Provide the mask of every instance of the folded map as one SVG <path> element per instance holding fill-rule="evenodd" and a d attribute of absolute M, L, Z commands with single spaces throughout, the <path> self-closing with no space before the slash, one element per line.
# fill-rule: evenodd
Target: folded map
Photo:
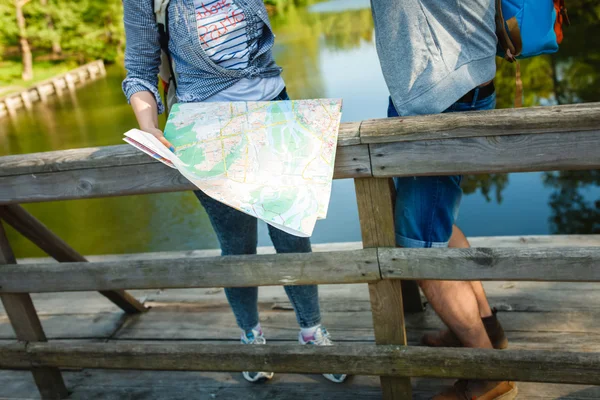
<path fill-rule="evenodd" d="M 312 234 L 316 221 L 326 217 L 330 197 L 342 103 L 340 99 L 302 100 L 264 102 L 188 103 L 173 105 L 164 133 L 175 149 L 174 154 L 152 135 L 136 129 L 126 132 L 124 141 L 177 170 L 207 195 L 238 210 L 258 218 L 277 228 L 298 236 L 308 237 Z"/>

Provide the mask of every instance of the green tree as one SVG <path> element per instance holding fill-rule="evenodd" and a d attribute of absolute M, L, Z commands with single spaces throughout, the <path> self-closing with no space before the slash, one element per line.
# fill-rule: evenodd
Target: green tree
<path fill-rule="evenodd" d="M 46 25 L 49 35 L 49 39 L 52 45 L 52 52 L 53 58 L 58 58 L 62 52 L 62 48 L 60 44 L 60 36 L 56 30 L 54 26 L 54 20 L 52 16 L 52 4 L 49 5 L 49 0 L 40 0 L 40 4 L 44 9 L 44 13 Z"/>
<path fill-rule="evenodd" d="M 4 54 L 4 49 L 9 46 L 18 44 L 18 28 L 16 22 L 14 4 L 11 0 L 0 0 L 0 54 Z"/>

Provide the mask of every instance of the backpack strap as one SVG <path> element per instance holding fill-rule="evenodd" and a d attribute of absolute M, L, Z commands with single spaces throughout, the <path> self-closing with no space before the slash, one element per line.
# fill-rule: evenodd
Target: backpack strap
<path fill-rule="evenodd" d="M 522 50 L 522 42 L 520 29 L 516 17 L 512 17 L 507 21 L 504 19 L 502 7 L 502 0 L 496 0 L 496 12 L 495 16 L 496 28 L 496 33 L 501 47 L 505 52 L 505 58 L 509 61 L 515 61 L 517 56 L 521 54 Z"/>
<path fill-rule="evenodd" d="M 169 82 L 172 80 L 176 88 L 175 72 L 174 74 L 173 64 L 168 47 L 169 41 L 168 18 L 168 10 L 169 0 L 154 0 L 154 10 L 158 27 L 159 35 L 159 43 L 162 51 L 161 58 L 161 64 L 159 72 L 161 79 L 165 82 Z"/>
<path fill-rule="evenodd" d="M 154 11 L 156 18 L 157 24 L 165 26 L 167 19 L 166 17 L 169 0 L 154 0 Z"/>
<path fill-rule="evenodd" d="M 159 42 L 161 50 L 161 62 L 159 70 L 159 75 L 160 79 L 163 83 L 163 87 L 165 94 L 164 101 L 166 109 L 170 110 L 171 105 L 176 101 L 176 96 L 175 94 L 177 86 L 175 68 L 168 47 L 169 43 L 168 14 L 168 10 L 169 0 L 154 0 L 154 11 L 159 33 Z"/>

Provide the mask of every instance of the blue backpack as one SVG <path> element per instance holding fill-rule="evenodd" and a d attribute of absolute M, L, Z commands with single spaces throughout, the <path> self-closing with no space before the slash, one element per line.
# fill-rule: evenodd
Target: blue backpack
<path fill-rule="evenodd" d="M 569 23 L 567 11 L 564 5 L 564 0 L 496 0 L 496 31 L 498 38 L 498 55 L 510 61 L 556 52 L 563 37 L 562 28 L 563 22 Z"/>

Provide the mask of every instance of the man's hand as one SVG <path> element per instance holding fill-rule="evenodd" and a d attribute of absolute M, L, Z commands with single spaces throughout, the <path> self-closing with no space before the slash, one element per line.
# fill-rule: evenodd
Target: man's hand
<path fill-rule="evenodd" d="M 151 134 L 157 138 L 161 143 L 167 147 L 170 151 L 175 152 L 175 149 L 173 145 L 165 138 L 163 133 L 160 129 L 156 128 L 146 128 L 141 130 Z"/>

